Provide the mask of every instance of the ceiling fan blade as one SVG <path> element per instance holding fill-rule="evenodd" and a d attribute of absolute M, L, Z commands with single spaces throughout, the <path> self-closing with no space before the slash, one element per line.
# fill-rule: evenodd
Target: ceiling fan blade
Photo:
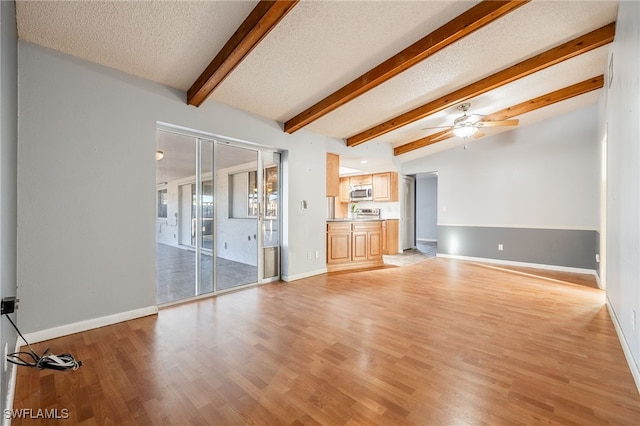
<path fill-rule="evenodd" d="M 473 136 L 476 139 L 478 139 L 486 135 L 485 133 L 480 130 L 479 130 L 475 132 Z"/>
<path fill-rule="evenodd" d="M 520 123 L 518 119 L 510 119 L 512 120 L 490 121 L 482 121 L 475 124 L 478 128 L 490 127 L 509 126 L 516 126 Z"/>

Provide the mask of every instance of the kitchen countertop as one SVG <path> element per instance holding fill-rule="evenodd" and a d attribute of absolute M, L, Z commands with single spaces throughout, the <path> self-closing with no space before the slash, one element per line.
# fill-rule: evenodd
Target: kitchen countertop
<path fill-rule="evenodd" d="M 327 222 L 368 222 L 383 221 L 387 219 L 373 218 L 354 218 L 356 219 L 348 218 L 335 218 L 333 219 L 326 219 Z"/>

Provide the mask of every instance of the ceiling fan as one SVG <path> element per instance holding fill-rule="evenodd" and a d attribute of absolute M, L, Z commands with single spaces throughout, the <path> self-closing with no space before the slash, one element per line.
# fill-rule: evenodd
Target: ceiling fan
<path fill-rule="evenodd" d="M 478 138 L 484 136 L 484 133 L 479 130 L 480 128 L 506 126 L 516 126 L 520 123 L 518 119 L 488 121 L 483 121 L 483 115 L 475 114 L 468 115 L 467 112 L 470 107 L 470 103 L 463 103 L 455 108 L 462 111 L 463 115 L 455 119 L 452 126 L 429 127 L 421 129 L 423 130 L 441 128 L 451 129 L 452 133 L 456 136 L 463 138 L 467 138 L 471 136 Z"/>

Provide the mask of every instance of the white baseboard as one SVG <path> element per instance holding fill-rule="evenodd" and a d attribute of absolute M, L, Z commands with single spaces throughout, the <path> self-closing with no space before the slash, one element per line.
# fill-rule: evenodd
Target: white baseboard
<path fill-rule="evenodd" d="M 282 275 L 281 279 L 284 281 L 288 282 L 297 280 L 327 273 L 327 271 L 326 266 L 325 268 L 319 269 L 317 270 L 304 273 L 295 275 Z"/>
<path fill-rule="evenodd" d="M 97 328 L 142 317 L 157 314 L 159 309 L 156 305 L 119 313 L 102 317 L 87 320 L 25 334 L 24 337 L 30 343 L 35 343 L 60 337 Z"/>
<path fill-rule="evenodd" d="M 452 255 L 438 253 L 436 257 L 448 258 L 460 260 L 479 262 L 512 266 L 535 268 L 540 269 L 574 273 L 596 275 L 597 277 L 597 272 L 592 269 L 579 268 L 551 265 L 532 263 L 511 261 L 498 259 L 472 257 Z"/>
<path fill-rule="evenodd" d="M 416 238 L 416 242 L 436 242 L 439 240 L 435 239 L 421 238 Z"/>
<path fill-rule="evenodd" d="M 635 362 L 630 348 L 626 340 L 616 315 L 607 297 L 606 303 L 609 313 L 623 350 L 626 359 L 636 385 L 637 389 L 640 395 L 640 367 Z"/>

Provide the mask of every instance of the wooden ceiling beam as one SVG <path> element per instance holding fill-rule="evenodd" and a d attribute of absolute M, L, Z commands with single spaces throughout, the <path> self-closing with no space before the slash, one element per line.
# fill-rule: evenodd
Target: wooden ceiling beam
<path fill-rule="evenodd" d="M 485 0 L 460 15 L 400 52 L 375 67 L 309 108 L 285 122 L 284 128 L 287 133 L 293 133 L 348 102 L 399 74 L 423 60 L 475 31 L 507 14 L 530 1 L 489 1 Z"/>
<path fill-rule="evenodd" d="M 298 0 L 292 1 L 267 1 L 261 0 L 235 32 L 212 61 L 198 78 L 187 92 L 187 101 L 188 105 L 200 106 L 213 91 L 283 18 L 298 2 Z"/>
<path fill-rule="evenodd" d="M 391 131 L 480 95 L 554 65 L 612 42 L 615 34 L 615 22 L 614 22 L 570 41 L 562 44 L 505 69 L 437 99 L 391 119 L 364 131 L 347 139 L 347 146 L 356 146 Z"/>
<path fill-rule="evenodd" d="M 577 96 L 602 88 L 604 85 L 604 76 L 600 75 L 581 82 L 527 101 L 521 103 L 507 108 L 484 117 L 481 121 L 500 121 L 509 119 L 571 98 Z M 394 148 L 394 155 L 397 156 L 451 138 L 453 134 L 451 129 L 447 129 Z"/>

